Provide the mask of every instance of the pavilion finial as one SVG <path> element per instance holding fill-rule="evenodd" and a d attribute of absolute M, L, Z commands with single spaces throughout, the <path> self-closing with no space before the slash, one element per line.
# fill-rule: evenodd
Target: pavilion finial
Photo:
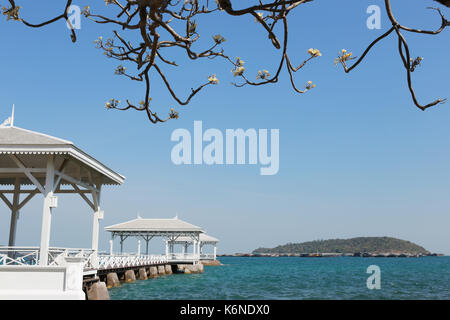
<path fill-rule="evenodd" d="M 12 113 L 10 117 L 9 117 L 4 121 L 0 125 L 0 127 L 8 127 L 6 126 L 13 127 L 14 125 L 14 105 L 13 103 L 12 109 Z"/>
<path fill-rule="evenodd" d="M 174 219 L 178 219 L 178 213 L 176 213 L 176 217 L 175 215 Z"/>
<path fill-rule="evenodd" d="M 142 217 L 140 215 L 139 210 L 137 213 L 137 219 L 142 219 Z"/>
<path fill-rule="evenodd" d="M 10 126 L 13 127 L 14 125 L 14 116 L 15 106 L 13 103 L 12 110 L 11 119 Z"/>

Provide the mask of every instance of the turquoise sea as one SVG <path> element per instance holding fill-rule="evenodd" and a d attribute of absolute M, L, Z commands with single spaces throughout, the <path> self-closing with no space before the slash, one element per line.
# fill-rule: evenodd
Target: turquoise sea
<path fill-rule="evenodd" d="M 244 257 L 221 257 L 222 267 L 205 267 L 205 273 L 188 275 L 178 274 L 122 285 L 109 291 L 112 300 L 126 299 L 144 299 L 148 300 L 161 299 L 190 299 L 194 300 L 211 299 L 450 299 L 450 257 L 392 258 L 365 258 L 351 257 L 317 258 L 283 257 L 278 258 Z M 370 265 L 378 265 L 381 271 L 381 289 L 368 290 L 366 283 L 370 274 L 365 273 Z"/>

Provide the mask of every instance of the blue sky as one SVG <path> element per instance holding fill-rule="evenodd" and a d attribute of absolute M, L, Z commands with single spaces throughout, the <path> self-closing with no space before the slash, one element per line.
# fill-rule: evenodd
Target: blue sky
<path fill-rule="evenodd" d="M 172 105 L 180 112 L 181 119 L 151 126 L 143 113 L 105 110 L 104 103 L 111 98 L 142 101 L 144 86 L 113 74 L 118 62 L 106 59 L 93 43 L 98 36 L 109 37 L 112 29 L 83 19 L 76 45 L 71 42 L 64 21 L 41 29 L 30 29 L 2 18 L 0 30 L 2 71 L 0 81 L 0 118 L 8 118 L 12 103 L 16 105 L 16 125 L 74 141 L 76 145 L 128 178 L 123 186 L 105 188 L 102 200 L 105 216 L 101 227 L 141 216 L 151 218 L 176 216 L 205 228 L 207 232 L 221 240 L 219 253 L 246 252 L 262 246 L 270 247 L 289 242 L 361 236 L 391 236 L 415 242 L 432 251 L 450 253 L 450 160 L 449 103 L 422 112 L 413 105 L 406 84 L 406 74 L 402 68 L 395 37 L 389 37 L 379 44 L 353 73 L 347 74 L 333 64 L 337 52 L 345 48 L 358 56 L 373 39 L 390 27 L 386 14 L 382 10 L 382 30 L 368 30 L 366 8 L 372 4 L 383 5 L 383 1 L 315 1 L 296 10 L 290 16 L 289 54 L 295 63 L 303 61 L 310 47 L 320 49 L 324 56 L 312 61 L 295 76 L 299 84 L 312 80 L 318 87 L 304 95 L 296 94 L 290 87 L 288 75 L 284 71 L 278 84 L 262 87 L 236 88 L 229 84 L 233 79 L 229 65 L 219 61 L 190 62 L 178 51 L 165 53 L 180 64 L 180 68 L 167 68 L 167 74 L 182 97 L 214 72 L 220 80 L 220 85 L 206 88 L 188 106 L 178 108 L 157 77 L 152 78 L 152 97 L 155 110 L 164 115 Z M 202 120 L 204 129 L 275 128 L 280 129 L 280 170 L 276 176 L 259 176 L 259 166 L 174 166 L 170 159 L 170 152 L 175 143 L 170 141 L 171 132 L 178 127 L 193 130 L 193 120 Z M 209 43 L 211 36 L 220 33 L 227 39 L 224 45 L 226 54 L 245 60 L 249 78 L 262 68 L 274 71 L 279 55 L 252 17 L 230 17 L 222 13 L 197 20 L 202 45 Z M 438 37 L 406 34 L 413 56 L 424 56 L 423 63 L 412 76 L 419 100 L 425 102 L 450 95 L 447 73 L 450 68 L 448 30 Z M 51 244 L 57 246 L 89 247 L 91 234 L 91 211 L 82 199 L 74 196 L 62 196 L 53 218 Z M 393 0 L 393 7 L 399 21 L 406 25 L 421 28 L 433 28 L 440 25 L 440 18 L 426 7 L 432 4 L 431 0 L 424 0 L 406 4 Z M 39 244 L 42 198 L 36 197 L 21 213 L 18 228 L 18 245 L 35 245 Z M 22 14 L 33 22 L 58 12 L 51 1 L 23 3 Z M 1 206 L 0 243 L 7 243 L 9 218 L 6 206 Z M 106 250 L 109 237 L 102 231 L 100 247 Z M 91 8 L 105 11 L 103 1 L 97 1 Z M 89 2 L 77 0 L 73 3 L 82 7 Z M 136 243 L 130 240 L 127 246 L 132 250 Z"/>

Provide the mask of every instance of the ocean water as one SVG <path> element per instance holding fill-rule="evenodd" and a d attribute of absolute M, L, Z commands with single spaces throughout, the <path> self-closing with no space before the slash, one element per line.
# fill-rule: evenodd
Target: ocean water
<path fill-rule="evenodd" d="M 367 258 L 351 257 L 317 258 L 283 257 L 278 258 L 244 257 L 223 257 L 219 260 L 225 265 L 216 267 L 205 267 L 204 274 L 176 274 L 123 285 L 109 290 L 111 300 L 127 299 L 131 300 L 180 299 L 198 300 L 209 299 L 373 299 L 450 299 L 450 257 L 392 258 Z M 366 272 L 369 265 L 378 265 L 381 271 L 381 289 L 368 290 L 366 283 L 369 276 Z"/>

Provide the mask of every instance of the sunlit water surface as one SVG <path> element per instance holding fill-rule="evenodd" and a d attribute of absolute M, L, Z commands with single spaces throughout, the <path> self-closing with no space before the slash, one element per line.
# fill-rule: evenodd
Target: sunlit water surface
<path fill-rule="evenodd" d="M 118 288 L 114 288 L 109 291 L 111 299 L 192 299 L 196 300 L 201 299 L 450 299 L 450 257 L 394 258 L 359 258 L 353 257 L 317 258 L 281 257 L 279 258 L 221 257 L 222 267 L 205 267 L 204 274 L 178 274 L 125 284 Z M 366 283 L 369 276 L 366 272 L 369 265 L 378 265 L 381 270 L 381 289 L 369 290 Z"/>

